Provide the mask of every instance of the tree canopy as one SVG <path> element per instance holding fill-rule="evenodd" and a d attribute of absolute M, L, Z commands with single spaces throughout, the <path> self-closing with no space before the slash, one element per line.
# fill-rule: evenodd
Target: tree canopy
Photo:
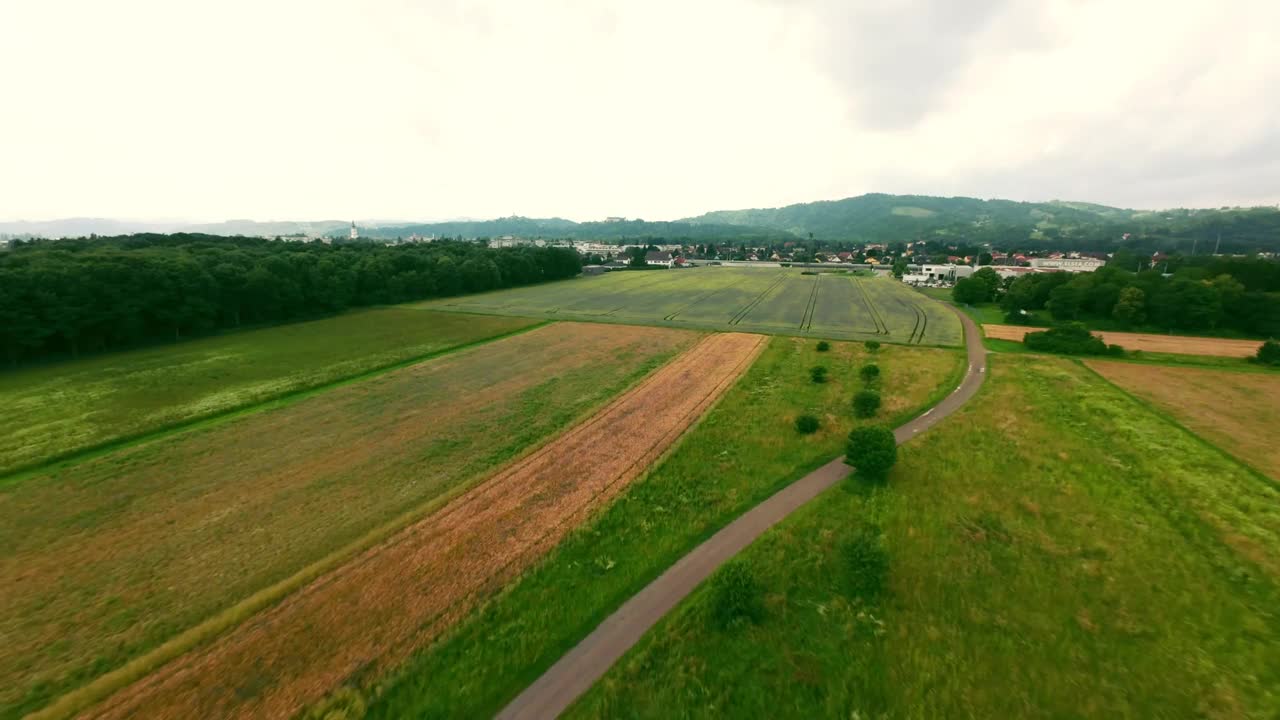
<path fill-rule="evenodd" d="M 10 364 L 55 355 L 107 350 L 249 324 L 276 323 L 335 313 L 352 307 L 403 302 L 497 289 L 572 277 L 581 270 L 578 255 L 570 249 L 529 247 L 492 249 L 473 243 L 448 242 L 393 246 L 374 244 L 327 245 L 271 242 L 266 240 L 179 234 L 28 242 L 0 255 L 0 351 Z"/>

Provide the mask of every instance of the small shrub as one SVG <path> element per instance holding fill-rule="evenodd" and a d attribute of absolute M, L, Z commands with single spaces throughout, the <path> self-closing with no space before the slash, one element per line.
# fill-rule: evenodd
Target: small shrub
<path fill-rule="evenodd" d="M 826 341 L 819 341 L 816 346 L 816 350 L 819 352 L 827 352 L 830 348 L 830 344 Z"/>
<path fill-rule="evenodd" d="M 855 394 L 853 400 L 853 407 L 856 418 L 869 418 L 875 416 L 881 405 L 881 397 L 879 392 L 869 389 L 864 389 Z"/>
<path fill-rule="evenodd" d="M 845 463 L 853 466 L 858 477 L 872 481 L 884 481 L 897 459 L 897 443 L 892 430 L 882 425 L 855 428 L 847 438 Z"/>
<path fill-rule="evenodd" d="M 1271 366 L 1280 366 L 1280 342 L 1273 339 L 1269 339 L 1260 346 L 1255 356 L 1254 361 L 1260 364 Z"/>
<path fill-rule="evenodd" d="M 756 623 L 764 616 L 763 591 L 750 569 L 743 560 L 729 562 L 716 572 L 711 581 L 711 620 L 716 627 L 723 629 L 745 622 Z"/>
<path fill-rule="evenodd" d="M 880 342 L 872 340 L 867 340 L 864 344 L 865 349 L 869 352 L 875 353 L 879 350 L 881 346 Z"/>
<path fill-rule="evenodd" d="M 875 364 L 869 364 L 864 366 L 860 370 L 860 375 L 864 383 L 869 385 L 879 378 L 880 374 L 880 368 Z"/>
<path fill-rule="evenodd" d="M 814 433 L 820 428 L 820 420 L 815 416 L 805 414 L 796 418 L 795 423 L 796 430 L 800 433 L 805 435 Z"/>
<path fill-rule="evenodd" d="M 816 366 L 810 369 L 810 374 L 812 382 L 817 383 L 826 383 L 828 370 L 825 366 Z"/>
<path fill-rule="evenodd" d="M 864 527 L 851 537 L 841 543 L 839 547 L 840 558 L 845 576 L 844 581 L 847 596 L 853 600 L 872 601 L 882 593 L 887 577 L 889 566 L 888 554 L 883 546 L 878 529 L 873 527 Z"/>

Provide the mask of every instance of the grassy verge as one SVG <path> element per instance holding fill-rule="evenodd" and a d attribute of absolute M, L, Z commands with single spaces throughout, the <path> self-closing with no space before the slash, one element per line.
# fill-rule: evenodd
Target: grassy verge
<path fill-rule="evenodd" d="M 372 717 L 478 717 L 494 713 L 623 602 L 693 546 L 774 491 L 838 454 L 852 422 L 850 404 L 861 365 L 874 359 L 882 368 L 885 403 L 881 420 L 904 421 L 953 386 L 948 384 L 964 366 L 960 352 L 886 346 L 870 357 L 859 343 L 832 343 L 831 352 L 818 353 L 812 340 L 775 337 L 751 369 L 681 442 L 675 450 L 603 512 L 574 532 L 541 564 L 487 604 L 449 636 L 419 654 L 382 687 L 369 688 Z M 819 417 L 823 427 L 814 435 L 800 436 L 793 427 L 796 416 L 807 413 Z M 829 382 L 811 383 L 808 368 L 821 364 L 829 368 Z"/>
<path fill-rule="evenodd" d="M 351 313 L 326 319 L 206 338 L 175 345 L 120 353 L 0 374 L 0 402 L 9 412 L 0 415 L 0 477 L 54 462 L 112 450 L 165 429 L 172 429 L 347 379 L 415 362 L 445 351 L 538 325 L 538 321 L 523 319 L 467 318 L 403 308 L 386 308 Z"/>
<path fill-rule="evenodd" d="M 571 717 L 1273 717 L 1280 708 L 1280 618 L 1275 614 L 1280 567 L 1280 491 L 1073 362 L 1054 358 L 1006 356 L 992 362 L 992 376 L 978 397 L 936 428 L 907 445 L 887 487 L 869 488 L 852 481 L 832 489 L 752 545 L 741 558 L 762 588 L 762 620 L 721 629 L 709 621 L 715 610 L 709 587 L 701 588 L 658 626 L 567 714 Z M 890 563 L 881 593 L 868 592 L 845 547 L 864 529 L 880 534 Z"/>
<path fill-rule="evenodd" d="M 202 643 L 449 497 L 596 408 L 696 339 L 696 333 L 569 324 L 552 326 L 329 391 L 283 407 L 117 452 L 4 488 L 0 495 L 1 585 L 11 589 L 0 609 L 0 624 L 10 651 L 0 658 L 0 717 L 19 716 L 84 685 L 75 698 L 100 697 L 184 650 Z"/>

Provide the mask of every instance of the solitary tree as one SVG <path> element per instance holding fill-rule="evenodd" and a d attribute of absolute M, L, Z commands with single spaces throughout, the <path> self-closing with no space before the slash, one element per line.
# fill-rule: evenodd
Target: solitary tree
<path fill-rule="evenodd" d="M 874 416 L 880 407 L 881 403 L 881 398 L 880 393 L 874 390 L 865 389 L 858 392 L 854 395 L 853 404 L 855 415 L 860 418 L 869 418 Z"/>
<path fill-rule="evenodd" d="M 817 343 L 816 350 L 819 352 L 825 352 L 829 350 L 831 345 L 826 341 L 820 341 Z"/>
<path fill-rule="evenodd" d="M 897 444 L 892 430 L 885 426 L 876 425 L 857 428 L 850 433 L 847 440 L 845 462 L 854 467 L 858 477 L 873 481 L 884 481 L 897 459 Z"/>
<path fill-rule="evenodd" d="M 869 385 L 879 378 L 880 374 L 880 368 L 875 364 L 869 364 L 864 366 L 860 370 L 860 375 L 865 384 Z"/>
<path fill-rule="evenodd" d="M 812 382 L 817 383 L 826 383 L 828 370 L 825 366 L 816 366 L 810 369 L 810 373 Z"/>
<path fill-rule="evenodd" d="M 820 422 L 818 418 L 812 415 L 806 414 L 797 417 L 795 421 L 795 426 L 798 432 L 802 434 L 811 434 L 817 431 L 820 426 Z"/>
<path fill-rule="evenodd" d="M 869 340 L 864 343 L 865 349 L 869 352 L 875 353 L 880 349 L 881 343 L 877 341 L 873 340 Z"/>

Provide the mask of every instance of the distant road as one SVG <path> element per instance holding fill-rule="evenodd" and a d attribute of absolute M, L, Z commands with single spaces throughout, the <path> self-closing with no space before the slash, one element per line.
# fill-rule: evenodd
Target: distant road
<path fill-rule="evenodd" d="M 851 470 L 840 458 L 828 463 L 771 496 L 703 542 L 615 611 L 498 714 L 500 720 L 556 718 L 585 692 L 655 624 L 713 572 L 769 529 L 800 507 L 850 474 Z M 966 314 L 948 305 L 959 318 L 964 328 L 969 368 L 959 386 L 938 404 L 894 431 L 898 444 L 904 443 L 948 416 L 976 394 L 986 375 L 986 355 L 978 327 Z"/>

